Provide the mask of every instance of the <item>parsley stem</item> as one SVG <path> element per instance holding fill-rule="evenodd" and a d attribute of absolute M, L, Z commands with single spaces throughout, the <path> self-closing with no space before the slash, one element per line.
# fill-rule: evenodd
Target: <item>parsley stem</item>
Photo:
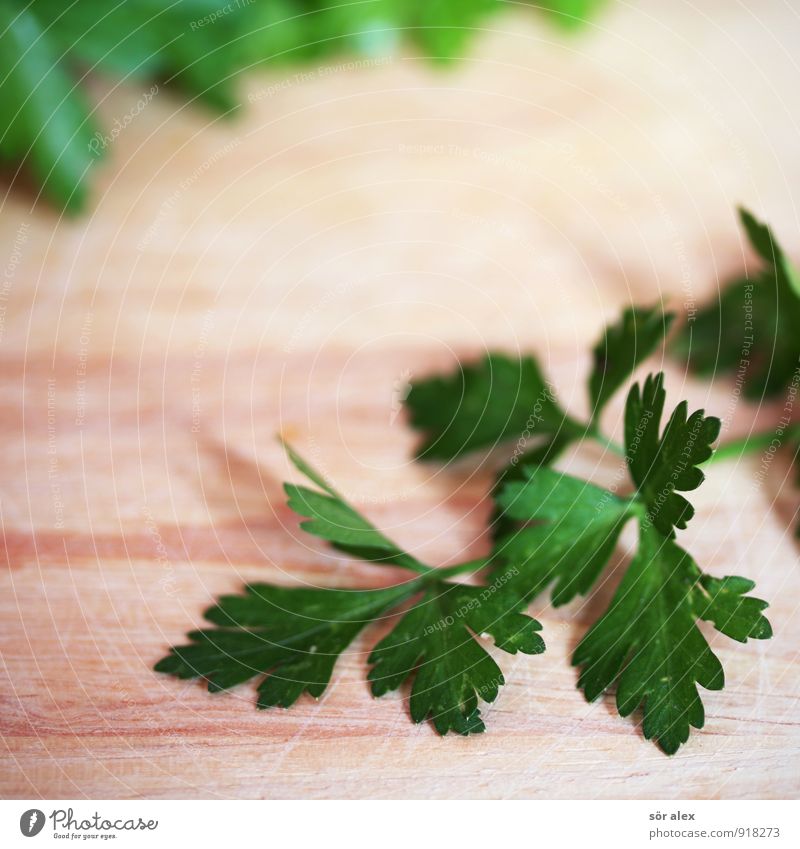
<path fill-rule="evenodd" d="M 800 422 L 785 428 L 774 428 L 767 432 L 751 434 L 747 436 L 722 443 L 704 465 L 719 461 L 735 459 L 757 451 L 765 451 L 773 448 L 777 450 L 787 441 L 800 439 Z"/>
<path fill-rule="evenodd" d="M 438 580 L 467 572 L 474 573 L 479 571 L 488 565 L 490 558 L 485 557 L 463 562 L 449 567 L 441 568 L 427 566 L 409 555 L 402 561 L 395 561 L 400 565 L 420 575 L 422 579 L 429 579 Z"/>
<path fill-rule="evenodd" d="M 397 559 L 394 563 L 408 569 L 413 572 L 423 577 L 429 577 L 438 574 L 439 570 L 435 568 L 426 565 L 409 555 Z"/>
<path fill-rule="evenodd" d="M 461 563 L 450 567 L 435 569 L 433 570 L 437 578 L 444 578 L 468 572 L 472 573 L 477 572 L 484 568 L 488 565 L 490 557 L 484 557 Z"/>
<path fill-rule="evenodd" d="M 585 431 L 584 438 L 589 438 L 601 445 L 613 453 L 623 457 L 627 455 L 624 447 L 618 443 L 604 436 L 595 424 L 590 424 Z"/>

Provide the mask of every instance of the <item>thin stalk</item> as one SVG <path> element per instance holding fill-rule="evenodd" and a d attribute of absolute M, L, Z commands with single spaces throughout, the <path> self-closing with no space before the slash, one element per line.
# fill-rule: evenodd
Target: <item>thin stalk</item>
<path fill-rule="evenodd" d="M 745 437 L 730 440 L 721 444 L 705 464 L 734 459 L 759 451 L 765 451 L 777 442 L 777 449 L 785 442 L 794 439 L 800 439 L 800 422 L 784 429 L 774 428 L 767 432 L 751 434 Z"/>
<path fill-rule="evenodd" d="M 403 554 L 402 557 L 388 558 L 381 562 L 385 565 L 397 565 L 407 569 L 421 576 L 426 577 L 432 576 L 440 571 L 425 564 L 408 554 Z"/>
<path fill-rule="evenodd" d="M 618 443 L 604 436 L 595 426 L 587 429 L 584 438 L 591 439 L 618 456 L 622 457 L 626 457 L 626 451 L 624 447 Z"/>
<path fill-rule="evenodd" d="M 479 571 L 486 567 L 490 560 L 489 556 L 468 561 L 449 567 L 431 570 L 435 573 L 435 578 L 445 578 L 469 572 L 474 573 Z"/>

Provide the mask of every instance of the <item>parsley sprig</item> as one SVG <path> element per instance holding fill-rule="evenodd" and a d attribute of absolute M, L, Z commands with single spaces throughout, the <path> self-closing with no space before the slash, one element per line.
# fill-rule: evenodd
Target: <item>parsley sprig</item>
<path fill-rule="evenodd" d="M 399 615 L 391 631 L 370 651 L 368 681 L 377 697 L 410 683 L 410 715 L 415 723 L 430 718 L 440 735 L 452 731 L 465 735 L 485 730 L 478 703 L 495 701 L 504 675 L 479 638 L 489 635 L 503 652 L 542 653 L 541 625 L 524 612 L 532 600 L 552 586 L 552 602 L 559 606 L 591 592 L 608 566 L 625 524 L 635 520 L 639 527 L 639 544 L 607 610 L 593 623 L 573 653 L 572 663 L 579 668 L 578 686 L 590 702 L 615 688 L 618 713 L 626 717 L 641 707 L 643 733 L 670 755 L 688 740 L 691 728 L 702 728 L 706 717 L 698 687 L 714 690 L 724 687 L 723 669 L 698 623 L 703 619 L 734 640 L 768 639 L 772 628 L 763 613 L 768 603 L 749 595 L 754 583 L 738 576 L 718 578 L 705 573 L 675 539 L 695 513 L 685 495 L 699 488 L 721 426 L 719 420 L 680 402 L 664 422 L 666 399 L 663 374 L 651 375 L 630 387 L 625 407 L 625 442 L 615 449 L 625 457 L 632 491 L 626 496 L 557 471 L 549 465 L 567 443 L 582 438 L 602 439 L 599 413 L 632 372 L 660 343 L 672 318 L 653 308 L 627 310 L 596 344 L 588 389 L 593 411 L 589 422 L 579 423 L 562 411 L 534 359 L 489 355 L 483 363 L 415 385 L 409 398 L 412 423 L 423 428 L 426 440 L 420 456 L 455 457 L 516 437 L 515 428 L 530 429 L 529 400 L 533 399 L 540 443 L 513 456 L 494 487 L 496 540 L 489 558 L 435 569 L 403 550 L 358 512 L 319 473 L 287 446 L 290 461 L 314 486 L 285 484 L 289 507 L 302 518 L 301 527 L 354 558 L 407 570 L 408 580 L 389 586 L 365 589 L 283 587 L 258 582 L 220 600 L 204 614 L 211 627 L 189 633 L 189 644 L 174 647 L 155 669 L 180 678 L 203 678 L 212 693 L 258 678 L 258 707 L 291 707 L 304 693 L 319 698 L 329 685 L 337 659 L 369 624 Z M 453 581 L 460 574 L 482 572 L 487 566 L 488 578 L 481 586 Z"/>
<path fill-rule="evenodd" d="M 546 379 L 535 357 L 528 355 L 515 357 L 491 351 L 479 363 L 463 365 L 453 373 L 433 376 L 413 383 L 406 402 L 410 423 L 423 437 L 416 456 L 422 460 L 454 460 L 472 452 L 505 448 L 510 458 L 498 474 L 495 490 L 504 482 L 517 478 L 525 465 L 551 465 L 571 444 L 588 439 L 621 456 L 625 449 L 604 436 L 600 428 L 600 418 L 609 400 L 633 372 L 662 342 L 674 319 L 674 314 L 657 305 L 649 307 L 628 307 L 617 322 L 607 327 L 593 348 L 593 364 L 587 385 L 591 411 L 588 421 L 581 421 L 568 414 L 559 404 L 553 384 Z M 493 536 L 499 537 L 508 529 L 500 511 L 494 510 L 491 522 Z"/>
<path fill-rule="evenodd" d="M 300 526 L 353 556 L 374 563 L 402 567 L 410 572 L 410 579 L 396 585 L 374 589 L 291 588 L 262 583 L 247 585 L 241 594 L 225 596 L 203 614 L 212 627 L 190 632 L 188 645 L 176 646 L 155 667 L 157 671 L 185 679 L 203 678 L 212 693 L 258 678 L 257 707 L 291 707 L 304 692 L 318 699 L 328 686 L 337 660 L 365 627 L 400 613 L 400 619 L 370 653 L 368 681 L 375 697 L 397 689 L 411 679 L 410 716 L 417 724 L 430 717 L 438 733 L 456 732 L 463 735 L 484 731 L 478 701 L 493 702 L 505 680 L 500 668 L 478 638 L 491 635 L 496 646 L 507 653 L 538 654 L 545 650 L 538 622 L 521 612 L 516 584 L 498 570 L 488 585 L 474 587 L 449 580 L 459 574 L 478 571 L 485 561 L 472 561 L 441 569 L 431 568 L 405 552 L 357 512 L 319 473 L 287 446 L 290 460 L 317 488 L 286 483 L 289 507 L 305 519 Z"/>
<path fill-rule="evenodd" d="M 609 400 L 636 367 L 659 346 L 674 319 L 674 314 L 654 307 L 628 307 L 617 323 L 609 326 L 593 348 L 593 367 L 587 383 L 592 412 L 589 421 L 582 422 L 567 414 L 558 402 L 554 387 L 544 376 L 536 359 L 529 355 L 515 357 L 491 351 L 478 363 L 464 365 L 451 374 L 434 376 L 413 383 L 406 402 L 411 426 L 421 432 L 423 439 L 416 456 L 424 460 L 452 460 L 472 451 L 514 446 L 509 463 L 514 466 L 552 462 L 571 444 L 582 439 L 595 440 L 619 454 L 623 450 L 604 437 L 599 428 L 599 419 Z"/>
<path fill-rule="evenodd" d="M 578 422 L 561 408 L 532 356 L 514 358 L 491 353 L 480 364 L 416 383 L 408 397 L 410 424 L 423 432 L 419 459 L 455 459 L 473 451 L 517 443 L 496 484 L 493 523 L 496 538 L 492 562 L 501 571 L 515 570 L 514 586 L 524 605 L 553 585 L 552 602 L 558 606 L 590 592 L 606 568 L 625 525 L 634 518 L 639 524 L 639 546 L 607 611 L 591 627 L 574 652 L 572 663 L 580 668 L 578 684 L 590 702 L 616 686 L 617 710 L 623 717 L 643 708 L 643 733 L 670 755 L 688 740 L 690 729 L 704 726 L 704 711 L 697 685 L 714 691 L 725 684 L 722 668 L 697 623 L 708 619 L 720 632 L 740 641 L 770 638 L 772 629 L 762 613 L 767 603 L 747 595 L 754 584 L 741 577 L 716 578 L 704 573 L 674 539 L 695 514 L 685 494 L 698 488 L 705 478 L 701 466 L 711 460 L 721 421 L 698 410 L 690 413 L 686 401 L 677 405 L 662 428 L 666 401 L 663 374 L 651 375 L 630 387 L 625 407 L 625 444 L 616 446 L 602 435 L 599 421 L 607 403 L 633 372 L 661 343 L 674 317 L 657 307 L 627 309 L 618 322 L 608 327 L 594 348 L 588 391 L 592 412 L 588 422 Z M 572 441 L 594 439 L 625 457 L 632 493 L 625 497 L 549 468 Z"/>
<path fill-rule="evenodd" d="M 496 544 L 495 561 L 498 569 L 517 569 L 516 581 L 528 587 L 527 601 L 553 585 L 552 602 L 558 606 L 590 591 L 606 568 L 625 524 L 633 518 L 639 522 L 639 546 L 606 612 L 591 627 L 574 652 L 572 663 L 581 668 L 578 686 L 591 702 L 616 685 L 616 709 L 624 717 L 643 707 L 643 734 L 671 755 L 688 739 L 690 727 L 703 728 L 704 710 L 696 685 L 715 691 L 724 686 L 723 668 L 696 623 L 700 618 L 711 622 L 719 631 L 739 641 L 770 638 L 772 629 L 762 613 L 767 603 L 746 595 L 754 583 L 739 577 L 715 578 L 702 572 L 690 555 L 674 541 L 676 529 L 684 528 L 695 511 L 680 492 L 693 491 L 704 481 L 698 465 L 710 457 L 720 421 L 697 411 L 688 416 L 685 401 L 677 406 L 662 431 L 661 426 L 665 397 L 661 373 L 631 387 L 626 406 L 626 461 L 635 492 L 624 498 L 584 481 L 539 465 L 524 468 L 522 479 L 505 483 L 497 498 L 505 517 L 518 525 Z"/>
<path fill-rule="evenodd" d="M 701 466 L 712 457 L 721 422 L 681 401 L 663 424 L 666 401 L 663 373 L 631 386 L 625 406 L 625 443 L 617 449 L 624 455 L 630 479 L 630 494 L 622 495 L 552 469 L 546 452 L 565 428 L 558 425 L 559 408 L 554 398 L 539 406 L 549 448 L 527 450 L 521 462 L 509 464 L 494 490 L 498 535 L 490 557 L 442 569 L 432 568 L 395 544 L 348 503 L 322 476 L 287 446 L 291 462 L 314 486 L 285 484 L 289 506 L 302 518 L 301 527 L 351 556 L 373 564 L 406 569 L 409 580 L 386 587 L 359 589 L 284 587 L 263 583 L 248 585 L 240 594 L 223 597 L 204 614 L 211 627 L 189 633 L 189 644 L 174 647 L 155 669 L 180 678 L 203 678 L 212 693 L 258 678 L 258 707 L 289 707 L 305 693 L 318 698 L 326 691 L 337 659 L 369 624 L 399 615 L 391 631 L 370 651 L 368 680 L 375 697 L 410 683 L 410 715 L 415 723 L 430 718 L 440 735 L 452 731 L 465 735 L 485 730 L 478 703 L 494 701 L 504 681 L 502 670 L 480 642 L 487 634 L 503 652 L 537 654 L 544 650 L 539 623 L 524 612 L 532 600 L 552 586 L 552 602 L 559 606 L 591 592 L 607 568 L 624 527 L 632 520 L 639 524 L 639 544 L 609 606 L 580 640 L 571 662 L 579 668 L 578 686 L 590 702 L 615 688 L 618 713 L 626 717 L 641 707 L 643 733 L 670 755 L 688 740 L 691 728 L 702 728 L 706 717 L 698 686 L 712 691 L 724 687 L 723 669 L 698 623 L 702 620 L 737 641 L 770 638 L 772 629 L 763 614 L 767 603 L 748 594 L 755 585 L 741 576 L 715 577 L 704 572 L 675 539 L 695 513 L 686 496 L 705 480 Z M 595 412 L 587 425 L 568 424 L 571 438 L 599 438 L 599 412 L 630 372 L 659 344 L 670 319 L 654 309 L 627 311 L 596 346 L 589 391 Z M 463 415 L 470 429 L 445 429 L 433 443 L 459 457 L 499 433 L 508 440 L 514 433 L 496 411 L 509 409 L 520 423 L 519 383 L 538 391 L 545 383 L 532 357 L 515 363 L 500 358 L 503 381 L 493 382 L 476 368 Z M 432 379 L 411 400 L 416 414 L 428 414 L 427 426 L 436 421 L 435 400 L 453 404 L 454 377 Z M 487 566 L 488 578 L 481 586 L 453 581 L 460 574 L 482 572 Z M 429 390 L 430 407 L 421 403 Z"/>

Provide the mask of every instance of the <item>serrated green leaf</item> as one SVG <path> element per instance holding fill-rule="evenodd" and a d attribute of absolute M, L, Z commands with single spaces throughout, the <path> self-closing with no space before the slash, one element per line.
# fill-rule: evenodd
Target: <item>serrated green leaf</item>
<path fill-rule="evenodd" d="M 541 627 L 538 622 L 518 612 L 519 601 L 505 582 L 496 580 L 487 587 L 469 587 L 440 583 L 431 586 L 372 652 L 368 661 L 374 666 L 369 674 L 373 692 L 377 696 L 396 689 L 414 674 L 410 705 L 412 720 L 421 722 L 430 717 L 438 733 L 443 735 L 451 730 L 464 735 L 483 732 L 485 726 L 480 716 L 479 701 L 493 702 L 504 680 L 502 670 L 474 636 L 490 634 L 499 648 L 510 653 L 538 654 L 544 651 L 544 644 L 538 633 Z"/>
<path fill-rule="evenodd" d="M 631 503 L 583 480 L 543 467 L 524 468 L 524 480 L 507 482 L 502 488 L 497 499 L 504 516 L 510 519 L 534 524 L 514 531 L 495 546 L 495 557 L 504 569 L 512 564 L 522 574 L 518 581 L 524 581 L 527 595 L 532 598 L 539 594 L 550 584 L 554 584 L 552 599 L 555 606 L 567 604 L 578 594 L 587 594 L 611 556 L 623 527 L 634 514 Z"/>
<path fill-rule="evenodd" d="M 694 507 L 677 491 L 692 491 L 704 481 L 704 475 L 698 466 L 714 454 L 711 445 L 719 435 L 720 421 L 714 417 L 706 417 L 701 409 L 689 415 L 687 402 L 681 402 L 674 410 L 662 434 L 660 428 L 666 395 L 663 384 L 664 376 L 660 374 L 647 376 L 642 389 L 637 383 L 630 389 L 625 414 L 626 457 L 631 475 L 647 508 L 648 520 L 665 535 L 672 536 L 675 528 L 684 528 L 694 514 Z"/>
<path fill-rule="evenodd" d="M 400 548 L 360 514 L 326 481 L 324 477 L 284 442 L 290 460 L 297 469 L 324 491 L 321 493 L 307 487 L 294 484 L 284 484 L 284 489 L 288 497 L 288 506 L 300 516 L 307 517 L 307 521 L 301 522 L 301 528 L 311 534 L 331 542 L 337 549 L 367 561 L 402 566 L 420 572 L 427 572 L 428 568 Z"/>
<path fill-rule="evenodd" d="M 416 723 L 430 717 L 441 735 L 453 730 L 463 734 L 483 731 L 477 700 L 493 701 L 504 679 L 498 666 L 477 640 L 478 635 L 492 634 L 498 647 L 507 652 L 535 654 L 544 650 L 537 622 L 519 611 L 521 601 L 512 582 L 500 575 L 489 586 L 466 586 L 443 581 L 444 573 L 423 564 L 399 549 L 356 512 L 315 469 L 286 445 L 292 463 L 323 491 L 287 484 L 291 507 L 312 520 L 304 524 L 309 531 L 369 561 L 377 556 L 422 574 L 398 586 L 373 590 L 283 588 L 261 583 L 248 586 L 242 594 L 225 596 L 204 615 L 216 627 L 190 632 L 188 645 L 173 647 L 154 669 L 181 678 L 204 678 L 210 691 L 221 691 L 258 677 L 258 707 L 291 706 L 304 692 L 318 698 L 328 686 L 336 660 L 366 625 L 383 617 L 414 597 L 418 599 L 387 638 L 372 652 L 370 680 L 375 694 L 380 695 L 414 677 L 410 712 Z M 457 569 L 475 571 L 472 562 Z"/>
<path fill-rule="evenodd" d="M 743 640 L 748 637 L 762 639 L 770 637 L 769 623 L 759 614 L 767 605 L 758 599 L 742 598 L 742 592 L 753 585 L 736 577 L 719 581 L 703 575 L 689 554 L 648 524 L 642 525 L 639 548 L 606 613 L 592 627 L 574 652 L 573 663 L 581 668 L 579 686 L 591 702 L 617 682 L 617 710 L 625 717 L 642 704 L 644 709 L 643 732 L 646 739 L 654 739 L 668 755 L 688 740 L 690 727 L 703 728 L 705 712 L 696 685 L 712 690 L 725 686 L 722 666 L 695 623 L 699 617 L 716 622 L 722 631 Z"/>
<path fill-rule="evenodd" d="M 511 589 L 526 603 L 554 583 L 553 604 L 563 604 L 589 591 L 602 572 L 628 518 L 639 517 L 640 543 L 607 612 L 592 626 L 575 651 L 573 663 L 581 668 L 579 685 L 591 702 L 616 683 L 618 711 L 625 717 L 644 704 L 644 737 L 656 740 L 665 752 L 672 753 L 688 739 L 690 727 L 703 727 L 704 711 L 696 685 L 718 690 L 724 683 L 722 668 L 696 625 L 699 618 L 712 622 L 719 631 L 737 640 L 770 638 L 772 629 L 763 614 L 767 602 L 747 596 L 753 582 L 737 577 L 716 578 L 703 574 L 688 554 L 673 543 L 674 527 L 682 527 L 691 515 L 691 507 L 674 491 L 695 489 L 703 479 L 697 464 L 708 458 L 719 428 L 718 420 L 704 417 L 702 410 L 688 417 L 686 403 L 679 404 L 661 435 L 660 426 L 665 400 L 662 374 L 631 388 L 626 409 L 626 459 L 637 492 L 627 499 L 582 480 L 542 467 L 523 468 L 517 480 L 506 480 L 497 493 L 497 509 L 505 521 L 516 523 L 516 529 L 497 543 L 492 556 L 496 567 L 516 570 Z"/>
<path fill-rule="evenodd" d="M 95 158 L 90 149 L 89 140 L 94 130 L 86 103 L 59 63 L 59 52 L 53 44 L 52 33 L 44 30 L 30 10 L 21 4 L 7 2 L 0 4 L 0 98 L 4 107 L 0 123 L 0 158 L 10 161 L 22 161 L 31 169 L 48 196 L 62 206 L 73 211 L 82 207 L 86 199 L 86 176 Z"/>
<path fill-rule="evenodd" d="M 765 601 L 744 595 L 755 587 L 755 583 L 745 578 L 730 576 L 719 579 L 703 574 L 696 586 L 692 601 L 695 612 L 698 617 L 713 623 L 716 629 L 727 636 L 744 643 L 748 638 L 761 639 L 769 639 L 772 635 L 772 629 L 767 619 L 761 613 L 769 606 Z"/>
<path fill-rule="evenodd" d="M 336 660 L 365 626 L 420 590 L 420 583 L 411 583 L 379 590 L 294 589 L 258 584 L 247 586 L 243 594 L 222 597 L 217 605 L 206 611 L 205 619 L 221 627 L 189 633 L 190 645 L 171 648 L 171 653 L 156 665 L 155 670 L 181 678 L 205 678 L 211 692 L 224 690 L 256 677 L 264 677 L 258 689 L 258 707 L 291 706 L 304 691 L 318 698 L 328 685 Z"/>
<path fill-rule="evenodd" d="M 744 278 L 738 278 L 723 287 L 717 299 L 690 316 L 674 346 L 675 354 L 688 362 L 690 368 L 702 374 L 714 376 L 718 372 L 734 372 L 745 396 L 752 399 L 774 396 L 785 391 L 796 378 L 800 364 L 800 337 L 797 332 L 800 321 L 800 273 L 787 257 L 769 228 L 746 210 L 740 209 L 740 219 L 753 248 L 766 265 L 763 269 Z"/>
<path fill-rule="evenodd" d="M 593 349 L 593 368 L 589 380 L 589 393 L 592 412 L 592 420 L 596 421 L 608 401 L 625 382 L 638 365 L 654 352 L 663 339 L 674 319 L 674 313 L 664 313 L 659 305 L 650 308 L 632 307 L 627 308 L 618 322 L 607 326 L 602 337 Z"/>
<path fill-rule="evenodd" d="M 464 366 L 451 374 L 414 382 L 405 403 L 410 415 L 410 424 L 424 435 L 424 440 L 417 453 L 420 459 L 451 460 L 473 450 L 487 450 L 509 442 L 517 442 L 522 448 L 530 439 L 560 437 L 562 445 L 568 437 L 577 438 L 584 430 L 573 423 L 559 406 L 550 386 L 543 376 L 536 360 L 530 356 L 515 358 L 499 353 L 490 353 L 480 362 Z"/>

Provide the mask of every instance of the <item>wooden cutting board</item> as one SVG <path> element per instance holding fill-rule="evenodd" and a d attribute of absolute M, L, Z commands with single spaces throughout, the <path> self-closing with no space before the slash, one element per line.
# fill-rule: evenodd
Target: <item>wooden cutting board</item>
<path fill-rule="evenodd" d="M 378 634 L 369 631 L 338 664 L 333 684 L 318 704 L 306 698 L 290 711 L 256 712 L 250 685 L 220 696 L 152 673 L 152 665 L 191 627 L 214 597 L 253 579 L 327 586 L 378 586 L 394 575 L 337 555 L 300 532 L 279 486 L 290 473 L 273 435 L 280 430 L 383 529 L 437 566 L 484 554 L 490 462 L 444 469 L 411 462 L 414 441 L 399 407 L 407 381 L 493 347 L 537 352 L 571 412 L 584 413 L 588 346 L 624 304 L 665 300 L 690 310 L 751 258 L 740 239 L 733 207 L 743 201 L 774 224 L 785 243 L 798 252 L 798 19 L 783 2 L 674 4 L 643 0 L 615 6 L 582 36 L 565 40 L 528 13 L 498 18 L 462 64 L 442 71 L 411 58 L 254 74 L 243 83 L 244 115 L 226 121 L 161 90 L 109 145 L 89 215 L 68 221 L 16 190 L 3 200 L 0 348 L 4 462 L 0 508 L 7 569 L 0 579 L 0 650 L 2 654 L 0 792 L 5 797 L 795 797 L 800 789 L 799 553 L 790 533 L 798 503 L 783 456 L 760 481 L 758 459 L 713 467 L 695 499 L 698 514 L 681 539 L 710 573 L 748 575 L 770 602 L 775 639 L 743 646 L 712 636 L 728 677 L 725 691 L 705 694 L 708 726 L 670 760 L 642 738 L 638 719 L 620 720 L 609 699 L 588 706 L 576 688 L 568 654 L 609 599 L 617 574 L 587 599 L 555 611 L 543 600 L 535 605 L 549 647 L 544 657 L 501 657 L 509 684 L 485 714 L 489 731 L 483 737 L 442 739 L 409 721 L 405 692 L 373 701 L 365 684 L 366 653 Z M 687 398 L 724 418 L 729 437 L 776 420 L 779 408 L 747 406 L 723 378 L 712 387 L 667 364 L 670 399 Z M 92 83 L 104 126 L 133 113 L 145 88 Z M 615 462 L 586 446 L 566 458 L 562 466 L 608 484 L 618 471 Z M 607 429 L 619 430 L 619 401 L 607 414 Z M 623 566 L 634 540 L 626 536 L 618 562 Z"/>

